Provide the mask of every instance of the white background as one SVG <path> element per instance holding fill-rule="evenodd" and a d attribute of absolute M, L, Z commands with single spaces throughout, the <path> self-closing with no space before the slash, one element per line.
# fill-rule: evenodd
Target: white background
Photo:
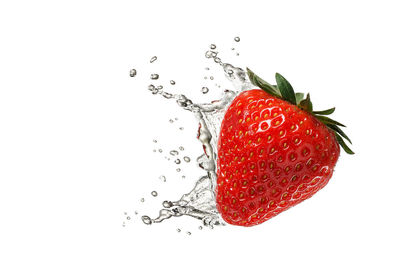
<path fill-rule="evenodd" d="M 145 1 L 1 1 L 0 7 L 0 266 L 245 266 L 399 266 L 399 163 L 398 115 L 400 51 L 398 1 Z M 174 79 L 177 83 L 170 91 L 183 93 L 202 101 L 211 100 L 217 90 L 210 81 L 202 78 L 207 74 L 203 67 L 211 67 L 218 83 L 223 84 L 221 71 L 203 56 L 210 42 L 217 44 L 223 59 L 243 67 L 248 66 L 271 82 L 275 72 L 281 72 L 297 89 L 310 92 L 315 106 L 321 109 L 336 106 L 334 118 L 348 125 L 347 132 L 354 142 L 355 156 L 341 155 L 334 176 L 328 186 L 311 199 L 259 226 L 248 228 L 228 226 L 212 230 L 198 230 L 199 222 L 189 218 L 175 218 L 160 225 L 146 226 L 138 219 L 143 214 L 156 215 L 163 199 L 175 199 L 190 189 L 200 172 L 193 160 L 202 151 L 196 137 L 196 122 L 188 112 L 181 111 L 173 102 L 151 95 L 146 89 L 150 72 L 158 72 L 164 81 Z M 168 150 L 183 145 L 192 162 L 183 166 L 181 175 L 176 174 L 174 163 L 164 160 L 164 154 L 152 152 L 153 148 Z M 199 89 L 206 84 L 210 86 L 210 95 L 202 96 Z M 135 79 L 127 75 L 133 66 L 139 71 Z M 149 58 L 156 54 L 159 60 L 150 66 Z M 157 179 L 160 174 L 167 175 L 167 184 Z M 241 53 L 238 58 L 230 49 L 233 45 Z M 160 193 L 157 198 L 151 197 L 150 192 L 155 189 Z M 234 36 L 241 36 L 241 43 L 234 44 Z M 168 120 L 175 117 L 179 119 L 171 125 Z M 124 211 L 133 218 L 128 222 Z"/>

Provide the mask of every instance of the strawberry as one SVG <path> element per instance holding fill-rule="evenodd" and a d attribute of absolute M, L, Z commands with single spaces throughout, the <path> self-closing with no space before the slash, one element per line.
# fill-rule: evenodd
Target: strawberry
<path fill-rule="evenodd" d="M 339 127 L 344 125 L 325 116 L 333 113 L 334 108 L 322 111 L 313 111 L 309 93 L 304 100 L 302 93 L 295 94 L 291 85 L 284 77 L 277 73 L 276 77 L 277 85 L 271 85 L 260 78 L 248 69 L 248 75 L 252 83 L 260 88 L 242 92 L 233 100 L 226 113 L 222 122 L 218 145 L 217 176 L 217 186 L 216 190 L 218 210 L 226 223 L 243 226 L 251 226 L 259 224 L 265 221 L 312 196 L 329 182 L 340 153 L 340 145 L 348 154 L 354 154 L 345 143 L 342 137 L 351 142 L 345 133 Z"/>

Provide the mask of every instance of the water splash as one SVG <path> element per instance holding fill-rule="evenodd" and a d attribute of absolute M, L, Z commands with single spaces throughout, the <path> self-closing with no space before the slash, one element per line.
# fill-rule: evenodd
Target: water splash
<path fill-rule="evenodd" d="M 193 189 L 176 201 L 171 201 L 167 200 L 163 202 L 163 207 L 156 218 L 152 218 L 146 215 L 142 217 L 142 221 L 148 225 L 161 222 L 172 217 L 189 216 L 202 220 L 204 226 L 223 225 L 223 221 L 218 212 L 216 206 L 216 199 L 215 192 L 217 176 L 216 174 L 217 142 L 221 123 L 226 110 L 237 94 L 252 87 L 243 69 L 234 66 L 228 63 L 223 63 L 218 56 L 218 52 L 215 45 L 211 45 L 209 50 L 205 53 L 205 57 L 211 59 L 221 67 L 225 74 L 225 77 L 232 83 L 232 88 L 223 92 L 222 96 L 219 100 L 201 104 L 196 103 L 182 94 L 173 94 L 157 88 L 151 85 L 147 88 L 155 95 L 160 95 L 167 99 L 175 100 L 179 107 L 192 113 L 199 123 L 198 133 L 197 138 L 200 142 L 204 150 L 204 154 L 200 155 L 197 159 L 197 163 L 199 167 L 205 170 L 206 174 L 198 179 Z M 184 158 L 185 162 L 189 162 L 190 158 Z M 236 37 L 234 41 L 239 42 L 240 38 Z M 175 171 L 180 172 L 180 167 Z"/>

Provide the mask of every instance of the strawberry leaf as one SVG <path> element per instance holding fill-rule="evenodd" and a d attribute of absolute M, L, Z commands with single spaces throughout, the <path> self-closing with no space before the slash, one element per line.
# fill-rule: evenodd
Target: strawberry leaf
<path fill-rule="evenodd" d="M 344 150 L 346 153 L 350 154 L 354 154 L 354 153 L 346 144 L 342 138 L 339 134 L 335 133 L 336 138 L 339 144 Z"/>
<path fill-rule="evenodd" d="M 346 126 L 334 120 L 329 118 L 329 117 L 319 115 L 315 115 L 315 117 L 325 124 L 328 125 L 328 124 L 342 126 L 342 127 L 346 127 Z"/>
<path fill-rule="evenodd" d="M 275 76 L 278 88 L 281 94 L 283 99 L 293 104 L 294 105 L 296 105 L 296 99 L 294 91 L 291 85 L 283 76 L 278 73 L 277 72 Z"/>
<path fill-rule="evenodd" d="M 351 140 L 349 138 L 337 125 L 327 124 L 327 127 L 331 128 L 334 131 L 340 135 L 344 138 L 351 144 L 352 144 Z"/>
<path fill-rule="evenodd" d="M 298 105 L 299 105 L 301 101 L 302 101 L 304 97 L 304 93 L 295 93 L 296 103 Z"/>
<path fill-rule="evenodd" d="M 307 94 L 307 95 L 306 99 L 302 100 L 299 105 L 301 109 L 308 111 L 308 112 L 312 112 L 313 108 L 312 103 L 310 99 L 310 94 Z"/>
<path fill-rule="evenodd" d="M 321 115 L 329 115 L 333 113 L 335 111 L 335 107 L 333 107 L 333 108 L 321 111 L 313 111 L 314 114 Z"/>
<path fill-rule="evenodd" d="M 248 68 L 247 67 L 247 72 L 250 82 L 254 85 L 260 88 L 269 94 L 280 98 L 281 96 L 275 87 L 262 79 L 258 76 L 252 71 Z"/>

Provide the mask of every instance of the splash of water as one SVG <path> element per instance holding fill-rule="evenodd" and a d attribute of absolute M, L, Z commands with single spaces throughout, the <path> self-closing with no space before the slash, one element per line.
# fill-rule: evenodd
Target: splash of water
<path fill-rule="evenodd" d="M 225 90 L 219 100 L 209 103 L 197 104 L 182 94 L 172 94 L 160 88 L 150 84 L 148 88 L 154 95 L 160 95 L 168 99 L 173 99 L 183 109 L 193 113 L 199 124 L 198 134 L 197 138 L 201 143 L 205 153 L 197 157 L 197 162 L 200 167 L 206 171 L 206 174 L 198 179 L 193 189 L 189 192 L 185 194 L 177 201 L 171 201 L 167 200 L 162 203 L 164 208 L 159 211 L 159 215 L 153 219 L 146 215 L 142 216 L 142 221 L 147 224 L 159 223 L 172 217 L 189 216 L 202 220 L 205 226 L 210 226 L 223 224 L 223 221 L 218 212 L 216 206 L 216 199 L 215 192 L 217 176 L 216 174 L 217 144 L 221 123 L 227 108 L 236 96 L 241 92 L 245 90 L 251 89 L 251 85 L 243 69 L 234 66 L 228 63 L 223 63 L 218 56 L 215 45 L 211 45 L 211 49 L 205 53 L 206 58 L 214 59 L 212 60 L 221 66 L 226 78 L 232 83 L 233 90 Z M 173 151 L 176 156 L 178 151 Z"/>

